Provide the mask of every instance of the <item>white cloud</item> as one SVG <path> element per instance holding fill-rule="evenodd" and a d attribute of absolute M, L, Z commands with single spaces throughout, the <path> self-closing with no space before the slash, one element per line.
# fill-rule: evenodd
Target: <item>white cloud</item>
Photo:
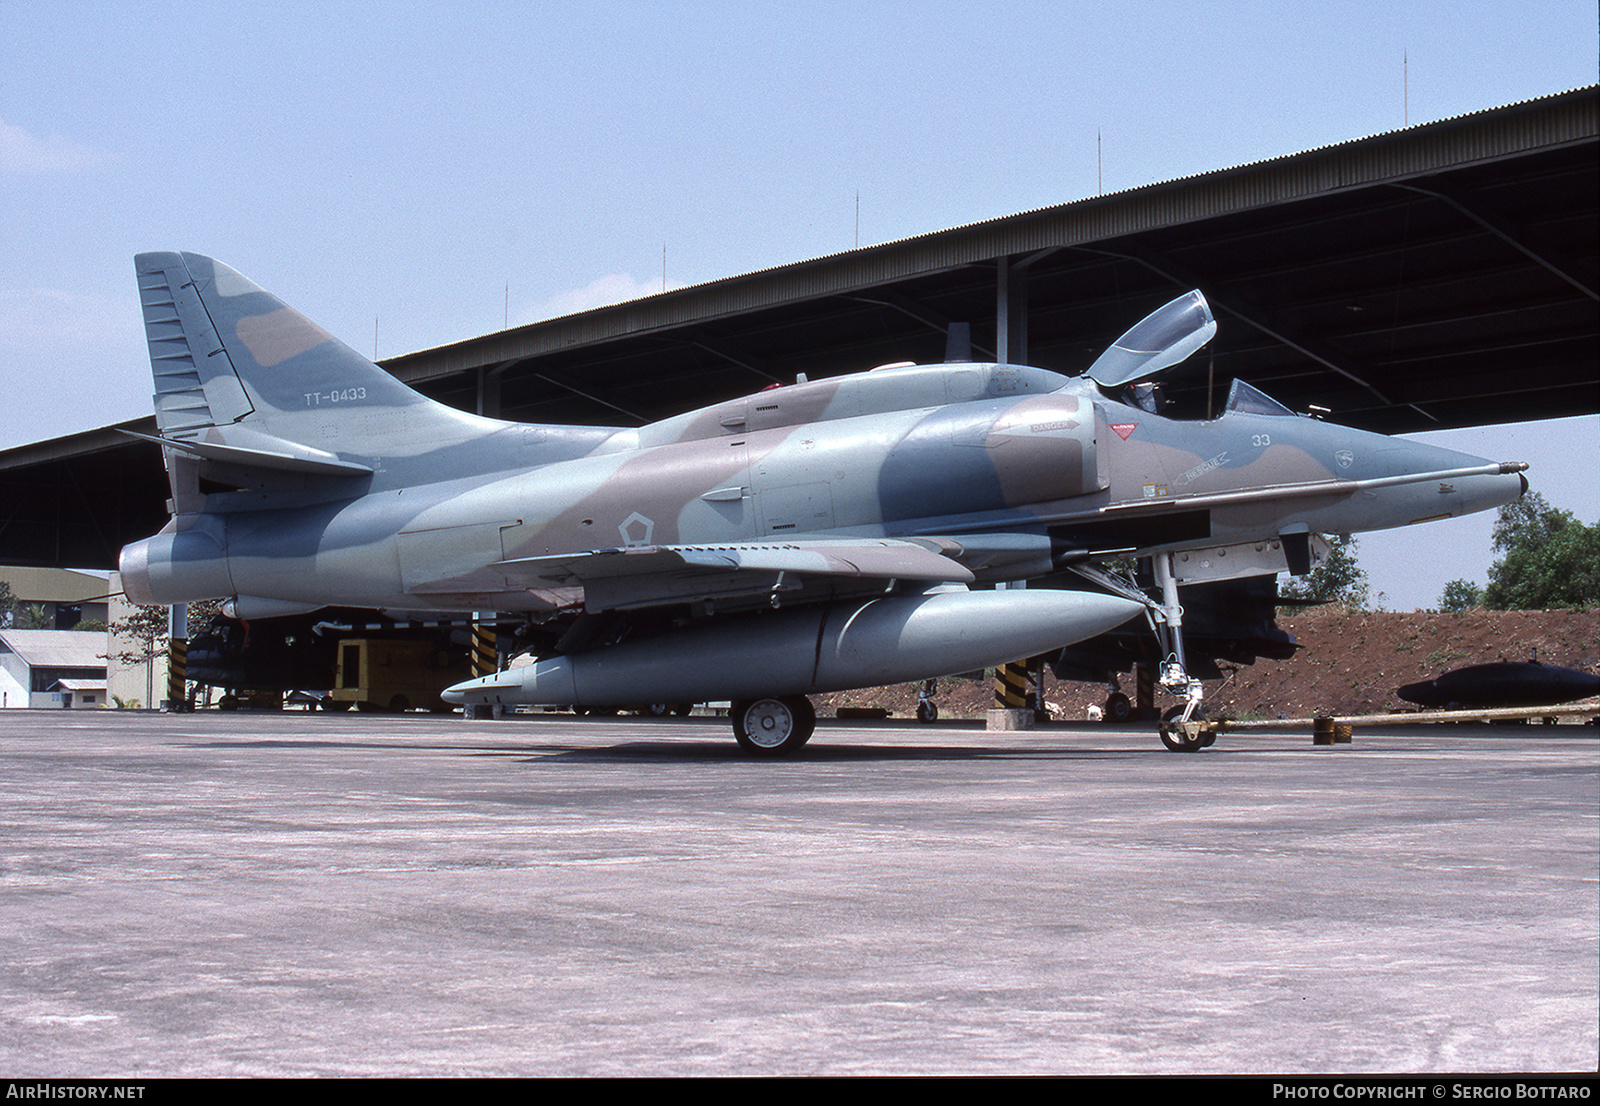
<path fill-rule="evenodd" d="M 637 280 L 629 273 L 613 273 L 599 277 L 584 287 L 560 293 L 534 306 L 525 313 L 524 322 L 555 318 L 595 308 L 629 301 L 663 292 L 662 283 L 659 279 Z M 679 284 L 668 284 L 668 290 L 683 286 Z"/>
<path fill-rule="evenodd" d="M 98 167 L 108 161 L 106 153 L 92 147 L 55 134 L 41 139 L 22 127 L 0 120 L 0 172 L 46 172 Z"/>

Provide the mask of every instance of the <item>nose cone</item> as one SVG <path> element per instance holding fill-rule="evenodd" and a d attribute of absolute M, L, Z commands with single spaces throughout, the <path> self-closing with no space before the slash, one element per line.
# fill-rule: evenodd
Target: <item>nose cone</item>
<path fill-rule="evenodd" d="M 1514 502 L 1527 493 L 1529 485 L 1524 472 L 1528 467 L 1525 462 L 1479 462 L 1499 471 L 1490 471 L 1453 480 L 1441 480 L 1439 490 L 1441 498 L 1459 497 L 1450 513 L 1460 515 L 1496 508 Z"/>
<path fill-rule="evenodd" d="M 446 702 L 458 705 L 490 705 L 504 701 L 511 692 L 521 690 L 521 678 L 515 671 L 497 673 L 489 676 L 465 681 L 451 686 L 441 693 L 441 698 Z"/>
<path fill-rule="evenodd" d="M 443 699 L 451 704 L 476 706 L 577 703 L 572 664 L 567 657 L 555 657 L 451 686 L 440 694 Z"/>
<path fill-rule="evenodd" d="M 1496 508 L 1515 501 L 1528 491 L 1528 483 L 1523 474 L 1528 464 L 1518 461 L 1497 462 L 1429 444 L 1393 439 L 1376 455 L 1378 484 L 1391 484 L 1380 491 L 1378 496 L 1401 512 L 1384 525 L 1403 525 L 1435 518 L 1459 516 Z"/>

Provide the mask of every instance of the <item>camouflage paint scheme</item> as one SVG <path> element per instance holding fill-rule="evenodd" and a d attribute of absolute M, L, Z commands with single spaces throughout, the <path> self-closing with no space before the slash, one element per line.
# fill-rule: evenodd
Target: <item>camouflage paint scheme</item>
<path fill-rule="evenodd" d="M 770 389 L 634 429 L 516 424 L 461 413 L 419 395 L 231 268 L 197 254 L 146 253 L 135 261 L 155 381 L 157 424 L 173 490 L 172 519 L 160 534 L 124 548 L 121 567 L 129 598 L 149 605 L 230 596 L 240 618 L 304 611 L 333 603 L 394 611 L 522 611 L 535 619 L 661 609 L 698 625 L 733 614 L 881 597 L 985 589 L 1105 558 L 1280 543 L 1286 535 L 1379 529 L 1491 508 L 1521 495 L 1520 468 L 1296 416 L 1243 384 L 1219 418 L 1174 421 L 1127 401 L 1125 385 L 1193 351 L 1216 327 L 1197 292 L 1184 309 L 1210 329 L 1188 328 L 1177 354 L 1126 349 L 1138 326 L 1082 377 L 1006 363 L 894 367 Z M 1057 634 L 1059 647 L 1142 613 L 1140 604 L 1124 596 Z"/>

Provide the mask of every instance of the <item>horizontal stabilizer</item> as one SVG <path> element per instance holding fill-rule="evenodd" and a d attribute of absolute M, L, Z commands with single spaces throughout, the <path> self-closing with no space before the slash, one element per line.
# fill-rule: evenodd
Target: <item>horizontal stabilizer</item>
<path fill-rule="evenodd" d="M 271 442 L 280 448 L 249 447 L 203 441 L 180 440 L 121 430 L 123 434 L 158 444 L 198 459 L 217 463 L 310 475 L 344 477 L 370 475 L 375 471 L 369 466 L 341 460 L 331 453 L 295 443 L 259 436 L 262 440 Z"/>

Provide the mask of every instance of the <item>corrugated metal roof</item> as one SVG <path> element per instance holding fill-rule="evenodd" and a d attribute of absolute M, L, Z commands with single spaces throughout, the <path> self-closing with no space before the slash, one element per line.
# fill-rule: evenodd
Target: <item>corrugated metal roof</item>
<path fill-rule="evenodd" d="M 58 668 L 105 668 L 108 649 L 106 634 L 85 631 L 32 630 L 0 629 L 0 643 L 31 667 Z"/>
<path fill-rule="evenodd" d="M 1048 248 L 1067 247 L 1442 171 L 1594 139 L 1600 134 L 1600 84 L 1236 166 L 1178 178 L 708 282 L 537 323 L 383 361 L 402 381 L 417 382 L 459 371 L 766 308 L 866 288 L 918 275 Z"/>

